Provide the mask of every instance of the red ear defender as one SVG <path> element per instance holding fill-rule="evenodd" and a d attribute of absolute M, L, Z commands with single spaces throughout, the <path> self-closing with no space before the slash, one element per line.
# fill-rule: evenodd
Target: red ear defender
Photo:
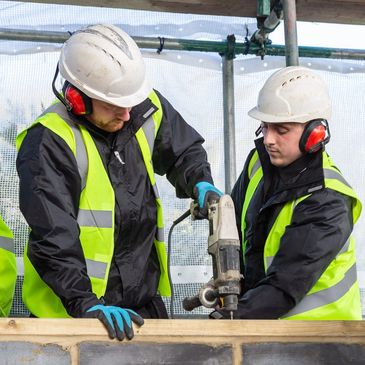
<path fill-rule="evenodd" d="M 91 114 L 92 110 L 92 103 L 90 98 L 80 90 L 75 87 L 69 83 L 67 81 L 63 88 L 64 97 L 66 101 L 70 105 L 70 109 L 73 114 L 78 116 L 81 115 L 86 115 Z"/>
<path fill-rule="evenodd" d="M 299 143 L 300 150 L 304 153 L 313 153 L 318 151 L 323 148 L 325 144 L 329 142 L 330 138 L 329 126 L 327 120 L 323 119 L 316 119 L 311 121 L 306 125 Z"/>

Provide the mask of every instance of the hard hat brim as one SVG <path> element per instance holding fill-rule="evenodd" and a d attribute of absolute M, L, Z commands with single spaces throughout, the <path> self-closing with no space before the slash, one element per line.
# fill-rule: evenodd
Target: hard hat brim
<path fill-rule="evenodd" d="M 296 115 L 287 115 L 281 116 L 263 113 L 264 112 L 259 111 L 257 107 L 253 107 L 248 113 L 249 116 L 257 120 L 268 123 L 288 123 L 292 122 L 299 123 L 306 123 L 311 120 L 321 118 L 328 120 L 330 118 L 331 110 L 329 107 L 327 110 L 321 112 L 321 117 L 316 111 L 312 116 L 308 114 Z"/>
<path fill-rule="evenodd" d="M 126 96 L 118 97 L 107 96 L 102 94 L 98 95 L 98 93 L 94 91 L 95 92 L 89 92 L 86 90 L 84 91 L 89 97 L 97 99 L 119 107 L 127 108 L 136 106 L 145 100 L 152 91 L 152 87 L 149 80 L 145 79 L 142 84 L 138 91 L 131 95 Z"/>

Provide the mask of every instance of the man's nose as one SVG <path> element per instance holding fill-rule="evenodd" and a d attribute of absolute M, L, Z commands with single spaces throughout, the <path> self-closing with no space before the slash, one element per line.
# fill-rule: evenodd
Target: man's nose
<path fill-rule="evenodd" d="M 121 107 L 116 110 L 115 114 L 118 119 L 120 119 L 124 121 L 128 121 L 130 118 L 130 112 L 131 108 L 125 108 Z"/>
<path fill-rule="evenodd" d="M 275 132 L 270 128 L 266 128 L 265 131 L 265 133 L 263 133 L 264 137 L 264 144 L 267 145 L 271 145 L 275 143 Z"/>

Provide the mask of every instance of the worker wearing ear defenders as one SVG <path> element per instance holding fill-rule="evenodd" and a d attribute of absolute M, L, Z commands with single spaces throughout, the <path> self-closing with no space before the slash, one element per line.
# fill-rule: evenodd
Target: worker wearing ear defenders
<path fill-rule="evenodd" d="M 53 89 L 59 101 L 53 104 L 28 128 L 17 137 L 17 168 L 20 180 L 20 208 L 31 229 L 24 259 L 23 301 L 33 316 L 53 318 L 57 317 L 98 318 L 105 326 L 111 338 L 133 338 L 133 324 L 143 325 L 143 318 L 168 318 L 167 312 L 161 296 L 170 296 L 171 290 L 168 276 L 164 237 L 164 226 L 161 201 L 154 174 L 165 175 L 176 190 L 176 197 L 198 199 L 203 210 L 210 193 L 220 192 L 214 187 L 206 152 L 202 146 L 204 140 L 157 90 L 152 88 L 146 76 L 145 65 L 140 51 L 134 40 L 118 27 L 106 24 L 98 24 L 77 31 L 63 44 L 54 82 L 59 71 L 65 80 L 62 92 L 58 92 L 53 81 Z"/>
<path fill-rule="evenodd" d="M 353 227 L 359 218 L 362 206 L 356 194 L 325 150 L 325 145 L 330 139 L 328 120 L 331 115 L 331 103 L 326 85 L 316 72 L 303 67 L 291 66 L 277 71 L 268 79 L 259 93 L 257 106 L 249 111 L 249 115 L 261 123 L 257 134 L 263 133 L 263 137 L 255 140 L 255 147 L 248 156 L 244 168 L 231 193 L 235 206 L 241 241 L 241 270 L 244 280 L 235 318 L 248 319 L 361 320 L 360 294 L 356 270 L 355 242 L 352 236 Z M 230 318 L 230 314 L 219 309 L 211 314 L 211 318 Z"/>

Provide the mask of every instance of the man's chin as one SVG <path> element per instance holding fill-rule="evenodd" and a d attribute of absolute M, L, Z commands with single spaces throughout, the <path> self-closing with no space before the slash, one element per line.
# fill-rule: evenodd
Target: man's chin
<path fill-rule="evenodd" d="M 116 132 L 120 130 L 124 127 L 125 122 L 117 122 L 119 123 L 114 123 L 108 126 L 108 128 L 106 130 L 111 133 Z"/>
<path fill-rule="evenodd" d="M 270 156 L 270 160 L 271 164 L 277 167 L 284 167 L 285 165 L 285 164 L 281 158 L 277 158 Z"/>

